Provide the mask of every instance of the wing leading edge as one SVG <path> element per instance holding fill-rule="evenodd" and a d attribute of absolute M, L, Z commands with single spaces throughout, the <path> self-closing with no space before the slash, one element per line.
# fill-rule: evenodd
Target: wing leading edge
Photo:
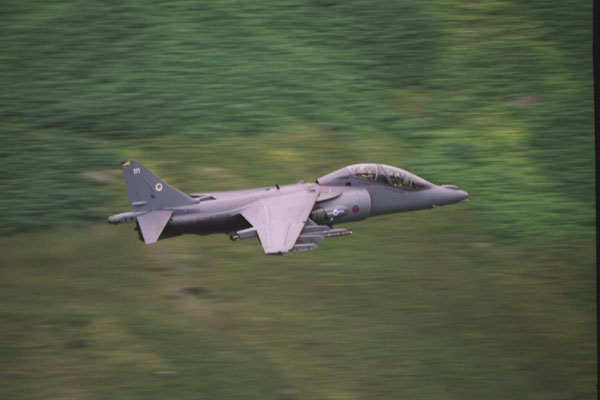
<path fill-rule="evenodd" d="M 316 189 L 308 188 L 309 189 L 255 201 L 240 213 L 256 230 L 265 254 L 281 254 L 289 252 L 294 246 L 307 221 L 319 193 Z"/>

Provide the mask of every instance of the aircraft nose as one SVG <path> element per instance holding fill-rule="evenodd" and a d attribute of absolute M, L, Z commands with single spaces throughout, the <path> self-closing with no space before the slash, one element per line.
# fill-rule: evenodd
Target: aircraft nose
<path fill-rule="evenodd" d="M 467 201 L 469 196 L 467 192 L 460 190 L 457 186 L 451 185 L 442 185 L 438 193 L 438 199 L 439 205 L 443 205 L 450 204 Z"/>

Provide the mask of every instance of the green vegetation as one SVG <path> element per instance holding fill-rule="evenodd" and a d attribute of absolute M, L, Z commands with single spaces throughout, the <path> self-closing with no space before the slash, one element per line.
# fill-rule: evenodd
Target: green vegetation
<path fill-rule="evenodd" d="M 322 243 L 319 250 L 282 257 L 266 257 L 255 241 L 232 243 L 224 236 L 183 237 L 147 247 L 138 242 L 133 231 L 102 225 L 83 232 L 76 230 L 14 236 L 4 240 L 0 249 L 0 264 L 12 267 L 0 269 L 0 384 L 5 398 L 196 398 L 351 399 L 410 398 L 445 399 L 484 398 L 492 399 L 595 398 L 594 241 L 525 251 L 490 243 L 469 233 L 478 227 L 466 209 L 446 209 L 396 216 L 388 222 L 375 218 L 353 226 L 354 236 Z M 11 250 L 32 247 L 28 252 Z"/>
<path fill-rule="evenodd" d="M 591 2 L 553 0 L 542 5 L 519 0 L 461 2 L 453 0 L 372 2 L 327 0 L 107 3 L 74 1 L 43 2 L 4 1 L 0 29 L 0 155 L 3 162 L 0 209 L 0 398 L 260 398 L 287 399 L 418 398 L 429 399 L 500 398 L 594 398 L 596 378 L 594 305 L 594 182 Z M 318 251 L 283 257 L 265 257 L 255 242 L 231 243 L 223 236 L 184 237 L 143 247 L 130 227 L 105 227 L 106 216 L 129 209 L 118 163 L 122 156 L 132 156 L 177 188 L 193 192 L 309 181 L 349 163 L 374 161 L 400 166 L 436 183 L 455 183 L 472 195 L 469 204 L 372 220 L 353 226 L 353 237 L 327 240 Z"/>
<path fill-rule="evenodd" d="M 252 137 L 263 146 L 276 147 L 265 133 L 287 136 L 291 125 L 320 131 L 320 145 L 329 150 L 339 145 L 330 135 L 339 131 L 347 141 L 370 137 L 374 142 L 386 140 L 393 149 L 392 164 L 415 169 L 426 178 L 456 183 L 472 193 L 472 208 L 486 220 L 485 228 L 507 240 L 540 239 L 593 233 L 593 130 L 590 2 L 554 2 L 540 6 L 517 1 L 471 2 L 437 1 L 426 7 L 422 2 L 405 0 L 378 4 L 356 1 L 287 1 L 279 5 L 256 2 L 170 2 L 159 4 L 133 1 L 121 6 L 75 1 L 35 5 L 9 1 L 3 6 L 7 22 L 0 27 L 1 133 L 12 140 L 3 151 L 28 160 L 26 169 L 11 161 L 4 173 L 17 177 L 1 184 L 4 193 L 40 182 L 40 169 L 60 152 L 62 168 L 55 173 L 63 196 L 85 199 L 91 209 L 106 203 L 93 181 L 84 186 L 76 176 L 98 163 L 80 164 L 82 157 L 101 162 L 104 169 L 117 168 L 119 155 L 155 138 L 167 138 L 197 146 L 226 138 Z M 26 218 L 25 226 L 35 225 L 38 215 L 48 209 L 55 210 L 47 223 L 76 222 L 84 212 L 65 213 L 62 201 L 38 202 L 28 217 L 17 206 L 29 198 L 25 194 L 17 200 L 0 199 L 2 213 Z M 2 234 L 19 230 L 11 218 L 0 225 Z M 85 153 L 65 147 L 65 142 L 88 143 Z M 378 155 L 356 152 L 358 161 L 379 160 Z M 41 135 L 50 142 L 38 147 L 38 139 L 28 135 Z M 165 151 L 159 159 L 177 159 L 177 154 Z M 38 151 L 14 154 L 14 149 L 27 151 L 33 145 Z M 332 161 L 347 164 L 344 154 Z"/>

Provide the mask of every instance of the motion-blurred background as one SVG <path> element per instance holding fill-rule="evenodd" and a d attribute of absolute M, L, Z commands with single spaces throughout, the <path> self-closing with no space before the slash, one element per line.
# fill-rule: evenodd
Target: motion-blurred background
<path fill-rule="evenodd" d="M 0 12 L 0 156 L 2 161 L 0 194 L 0 397 L 6 399 L 194 398 L 267 399 L 591 399 L 596 397 L 595 256 L 592 52 L 592 1 L 359 1 L 347 0 L 259 1 L 5 1 Z M 119 163 L 122 156 L 133 157 L 174 186 L 190 193 L 309 181 L 352 162 L 380 162 L 405 168 L 437 184 L 455 184 L 470 193 L 470 202 L 434 210 L 380 217 L 347 226 L 355 235 L 322 243 L 317 251 L 268 258 L 254 240 L 232 243 L 224 236 L 182 237 L 144 246 L 131 226 L 107 226 L 105 217 L 129 208 Z"/>

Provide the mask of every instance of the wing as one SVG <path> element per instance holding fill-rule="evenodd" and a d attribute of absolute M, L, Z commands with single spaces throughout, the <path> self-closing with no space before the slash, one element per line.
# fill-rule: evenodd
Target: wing
<path fill-rule="evenodd" d="M 259 200 L 251 204 L 240 213 L 256 230 L 261 243 L 266 254 L 282 254 L 288 252 L 292 249 L 305 225 L 319 193 L 316 189 L 308 189 Z"/>

